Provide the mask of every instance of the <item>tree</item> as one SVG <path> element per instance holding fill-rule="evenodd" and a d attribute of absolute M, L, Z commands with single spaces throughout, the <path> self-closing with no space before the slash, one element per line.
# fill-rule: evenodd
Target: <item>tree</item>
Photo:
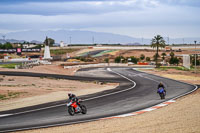
<path fill-rule="evenodd" d="M 174 59 L 174 64 L 176 64 L 178 66 L 180 62 L 180 61 L 176 56 Z"/>
<path fill-rule="evenodd" d="M 155 53 L 154 57 L 153 55 L 153 60 L 156 61 L 156 59 L 160 57 L 161 56 L 157 53 Z"/>
<path fill-rule="evenodd" d="M 150 61 L 150 57 L 146 57 L 146 60 L 147 62 Z"/>
<path fill-rule="evenodd" d="M 175 55 L 174 52 L 171 52 L 170 54 L 171 58 L 174 58 Z"/>
<path fill-rule="evenodd" d="M 158 54 L 159 56 L 158 52 L 160 47 L 163 48 L 165 47 L 165 41 L 162 36 L 158 35 L 156 37 L 155 35 L 151 42 L 151 47 L 156 48 L 155 60 L 156 62 L 156 67 L 158 67 Z"/>
<path fill-rule="evenodd" d="M 136 65 L 137 63 L 139 60 L 139 59 L 133 56 L 129 57 L 131 58 L 131 62 L 135 63 Z"/>
<path fill-rule="evenodd" d="M 178 65 L 180 62 L 180 60 L 176 57 L 172 57 L 169 62 L 171 64 L 176 64 L 178 67 Z"/>
<path fill-rule="evenodd" d="M 190 56 L 190 59 L 193 66 L 195 65 L 195 55 L 191 55 L 193 56 Z M 198 54 L 196 56 L 196 65 L 200 65 L 200 60 Z"/>
<path fill-rule="evenodd" d="M 178 65 L 180 62 L 180 60 L 176 57 L 175 56 L 174 52 L 172 52 L 170 53 L 171 59 L 170 57 L 169 63 L 174 65 L 174 64 Z"/>
<path fill-rule="evenodd" d="M 162 54 L 162 59 L 165 60 L 166 53 L 162 53 L 161 56 Z"/>
<path fill-rule="evenodd" d="M 2 49 L 12 49 L 13 47 L 11 43 L 7 42 L 2 46 Z"/>
<path fill-rule="evenodd" d="M 51 38 L 46 38 L 44 42 L 45 45 L 47 40 L 48 40 L 48 44 L 51 48 L 53 45 L 54 43 L 55 45 L 55 40 Z"/>
<path fill-rule="evenodd" d="M 105 58 L 104 61 L 107 63 L 109 63 L 109 58 Z"/>
<path fill-rule="evenodd" d="M 121 58 L 122 59 L 124 58 L 121 56 L 119 56 L 115 58 L 115 63 L 120 63 L 121 62 Z"/>
<path fill-rule="evenodd" d="M 141 60 L 144 60 L 145 59 L 145 55 L 143 54 L 141 54 L 140 57 Z"/>

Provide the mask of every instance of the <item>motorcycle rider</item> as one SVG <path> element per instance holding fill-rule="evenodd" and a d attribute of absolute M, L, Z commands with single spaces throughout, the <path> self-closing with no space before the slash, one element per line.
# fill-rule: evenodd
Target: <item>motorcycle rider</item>
<path fill-rule="evenodd" d="M 69 100 L 73 102 L 73 103 L 76 102 L 78 106 L 75 108 L 75 112 L 79 112 L 80 110 L 79 104 L 79 100 L 76 96 L 75 94 L 69 93 L 68 94 Z"/>
<path fill-rule="evenodd" d="M 162 88 L 163 88 L 165 95 L 166 93 L 165 87 L 162 82 L 160 82 L 157 89 L 157 93 L 159 93 L 159 89 Z"/>

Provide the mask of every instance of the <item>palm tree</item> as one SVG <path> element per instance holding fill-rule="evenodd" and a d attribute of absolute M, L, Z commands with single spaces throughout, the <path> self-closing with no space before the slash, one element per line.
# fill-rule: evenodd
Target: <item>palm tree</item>
<path fill-rule="evenodd" d="M 162 54 L 162 59 L 165 60 L 166 53 L 162 53 L 161 56 Z"/>
<path fill-rule="evenodd" d="M 165 41 L 162 36 L 158 35 L 157 36 L 153 36 L 155 37 L 153 38 L 151 43 L 151 47 L 156 48 L 156 56 L 155 54 L 156 67 L 158 67 L 158 61 L 159 53 L 158 55 L 159 47 L 164 48 L 165 46 Z"/>

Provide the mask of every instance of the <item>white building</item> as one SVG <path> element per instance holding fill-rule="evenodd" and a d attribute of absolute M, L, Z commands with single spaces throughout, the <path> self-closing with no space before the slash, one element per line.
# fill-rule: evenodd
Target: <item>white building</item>
<path fill-rule="evenodd" d="M 60 43 L 60 47 L 67 47 L 68 45 L 69 44 L 65 44 L 62 40 Z"/>

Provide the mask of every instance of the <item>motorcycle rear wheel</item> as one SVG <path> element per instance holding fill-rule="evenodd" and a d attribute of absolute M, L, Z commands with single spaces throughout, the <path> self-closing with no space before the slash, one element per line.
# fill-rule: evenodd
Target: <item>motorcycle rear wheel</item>
<path fill-rule="evenodd" d="M 81 112 L 82 114 L 86 114 L 87 113 L 87 109 L 85 105 L 82 105 L 80 106 L 82 111 Z"/>

